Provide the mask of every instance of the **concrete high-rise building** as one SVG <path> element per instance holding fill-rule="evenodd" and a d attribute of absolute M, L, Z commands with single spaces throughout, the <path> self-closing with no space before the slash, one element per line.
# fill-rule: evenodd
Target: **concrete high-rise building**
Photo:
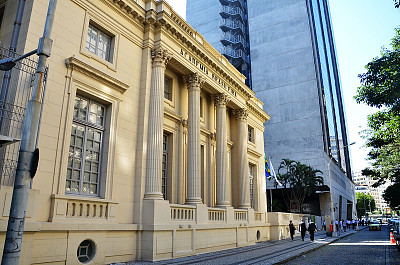
<path fill-rule="evenodd" d="M 356 186 L 356 193 L 361 192 L 365 194 L 369 194 L 374 198 L 376 205 L 376 210 L 380 210 L 380 211 L 384 212 L 389 208 L 387 202 L 383 199 L 383 194 L 387 188 L 387 187 L 391 185 L 391 181 L 387 181 L 383 184 L 377 187 L 372 186 L 378 181 L 373 179 L 372 179 L 368 176 L 363 176 L 361 172 L 361 171 L 357 172 L 354 172 L 353 176 L 353 180 Z"/>
<path fill-rule="evenodd" d="M 280 161 L 284 158 L 301 161 L 323 171 L 325 184 L 331 192 L 320 194 L 321 215 L 327 215 L 330 210 L 329 204 L 331 197 L 336 206 L 339 218 L 354 217 L 355 209 L 355 198 L 354 185 L 351 181 L 351 169 L 341 85 L 331 24 L 328 0 L 218 0 L 207 1 L 207 5 L 201 0 L 187 0 L 187 21 L 209 41 L 218 50 L 222 53 L 232 44 L 227 45 L 223 38 L 225 31 L 224 24 L 226 20 L 239 21 L 242 17 L 233 14 L 227 18 L 224 9 L 242 7 L 243 17 L 248 30 L 245 34 L 248 38 L 250 45 L 246 57 L 250 58 L 251 70 L 248 75 L 251 79 L 251 87 L 259 99 L 263 101 L 265 110 L 271 115 L 271 119 L 265 124 L 266 128 L 264 135 L 265 152 L 273 161 L 275 169 L 279 168 Z"/>

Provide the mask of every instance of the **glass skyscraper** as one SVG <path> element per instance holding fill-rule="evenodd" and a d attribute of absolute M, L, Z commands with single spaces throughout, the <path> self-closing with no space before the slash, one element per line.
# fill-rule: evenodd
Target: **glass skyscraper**
<path fill-rule="evenodd" d="M 223 13 L 224 6 L 241 6 L 244 22 L 247 26 L 245 35 L 249 43 L 248 49 L 243 50 L 249 59 L 249 73 L 245 76 L 251 78 L 251 87 L 258 97 L 264 104 L 264 110 L 272 117 L 265 125 L 265 152 L 271 159 L 275 168 L 278 169 L 281 160 L 287 158 L 305 163 L 324 172 L 325 184 L 330 187 L 334 201 L 338 204 L 339 211 L 349 215 L 341 218 L 353 217 L 347 205 L 355 200 L 351 187 L 351 170 L 341 83 L 338 68 L 328 0 L 208 0 L 206 5 L 204 0 L 187 0 L 187 21 L 198 31 L 219 51 L 223 54 L 228 44 L 222 37 L 225 32 L 223 20 L 234 19 L 237 15 Z M 328 206 L 324 208 L 325 203 L 321 203 L 321 213 L 327 212 Z"/>

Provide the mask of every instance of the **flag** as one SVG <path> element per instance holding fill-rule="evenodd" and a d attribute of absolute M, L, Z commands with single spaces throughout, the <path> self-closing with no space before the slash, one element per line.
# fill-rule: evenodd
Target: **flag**
<path fill-rule="evenodd" d="M 277 177 L 272 164 L 271 159 L 268 160 L 270 160 L 271 176 L 272 176 L 276 179 L 274 180 L 279 184 L 277 185 L 283 186 L 277 178 Z"/>
<path fill-rule="evenodd" d="M 265 174 L 266 178 L 270 178 L 271 177 L 270 172 L 270 170 L 268 162 L 265 154 L 264 153 L 265 163 Z"/>

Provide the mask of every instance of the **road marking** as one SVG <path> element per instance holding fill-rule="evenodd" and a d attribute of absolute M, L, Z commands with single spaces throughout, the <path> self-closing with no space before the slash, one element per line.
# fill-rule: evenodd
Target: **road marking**
<path fill-rule="evenodd" d="M 365 246 L 363 245 L 368 246 L 366 245 L 375 246 L 389 246 L 390 244 L 390 242 L 360 242 L 358 243 L 333 243 L 329 244 L 332 246 L 333 245 L 344 245 L 342 246 L 349 245 L 354 245 Z"/>

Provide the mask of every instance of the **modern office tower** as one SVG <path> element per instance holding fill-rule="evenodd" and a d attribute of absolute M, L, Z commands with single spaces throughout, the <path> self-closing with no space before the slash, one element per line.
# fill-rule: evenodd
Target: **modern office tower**
<path fill-rule="evenodd" d="M 245 0 L 208 0 L 206 5 L 204 1 L 198 0 L 187 0 L 187 13 L 192 15 L 187 20 L 192 25 L 196 25 L 196 30 L 204 34 L 211 45 L 227 58 L 232 65 L 234 65 L 247 79 L 245 84 L 251 88 L 251 79 L 250 50 L 249 35 L 247 13 L 247 4 Z"/>
<path fill-rule="evenodd" d="M 225 47 L 222 38 L 218 39 L 224 32 L 221 26 L 226 19 L 219 10 L 223 10 L 226 3 L 233 4 L 243 3 L 247 17 L 250 46 L 251 70 L 250 75 L 253 89 L 264 104 L 264 110 L 271 115 L 271 119 L 265 124 L 265 152 L 273 162 L 274 168 L 278 171 L 280 161 L 284 158 L 300 161 L 322 171 L 328 193 L 321 193 L 319 197 L 321 214 L 326 216 L 330 210 L 329 204 L 331 197 L 339 213 L 336 218 L 354 217 L 355 207 L 354 185 L 351 181 L 351 171 L 341 85 L 332 30 L 328 0 L 249 0 L 245 1 L 235 0 L 219 0 L 208 1 L 206 6 L 202 0 L 187 0 L 187 21 L 221 52 Z"/>

